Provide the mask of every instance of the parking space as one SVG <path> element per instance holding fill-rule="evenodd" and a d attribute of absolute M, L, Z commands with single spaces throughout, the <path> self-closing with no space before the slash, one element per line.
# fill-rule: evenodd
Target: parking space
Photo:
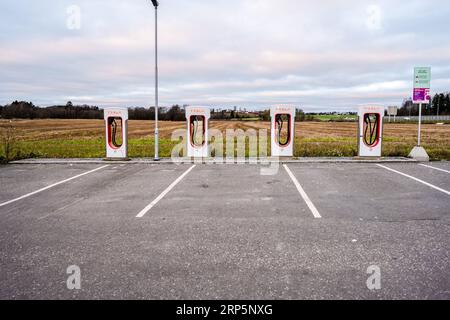
<path fill-rule="evenodd" d="M 286 165 L 301 187 L 302 194 L 282 165 L 275 175 L 263 176 L 258 165 L 189 165 L 113 164 L 16 202 L 0 207 L 0 298 L 93 298 L 202 299 L 395 298 L 450 298 L 449 221 L 450 196 L 373 164 L 292 164 Z M 0 178 L 5 191 L 4 182 L 10 181 L 16 186 L 1 197 L 3 201 L 103 166 L 99 165 L 51 166 L 22 165 L 0 168 Z M 448 175 L 412 164 L 387 164 L 391 168 L 413 175 L 447 189 Z M 372 265 L 378 265 L 383 273 L 383 286 L 381 291 L 369 291 L 366 286 L 367 268 Z M 66 286 L 66 267 L 77 264 L 82 271 L 82 290 L 69 291 Z M 307 198 L 321 214 L 321 219 L 315 219 Z M 22 190 L 19 185 L 26 181 L 32 182 Z M 152 203 L 141 218 L 135 217 Z"/>
<path fill-rule="evenodd" d="M 450 192 L 450 171 L 448 171 L 432 164 L 398 164 L 391 164 L 386 166 L 390 168 L 411 176 L 421 180 L 430 184 L 437 187 Z"/>
<path fill-rule="evenodd" d="M 64 290 L 59 281 L 66 271 L 61 269 L 61 265 L 91 263 L 103 267 L 108 266 L 111 250 L 109 243 L 116 240 L 118 244 L 127 246 L 134 243 L 129 242 L 127 226 L 135 220 L 134 214 L 165 188 L 167 182 L 177 177 L 184 166 L 175 166 L 165 167 L 146 165 L 110 165 L 101 170 L 0 208 L 0 219 L 1 223 L 0 242 L 2 258 L 1 292 L 8 292 L 13 296 L 20 297 L 35 296 L 39 294 L 35 286 L 44 286 L 48 290 L 55 289 L 55 292 L 47 293 L 53 296 Z M 122 254 L 122 250 L 113 253 Z"/>
<path fill-rule="evenodd" d="M 193 172 L 156 207 L 150 217 L 163 217 L 182 219 L 243 219 L 247 220 L 254 219 L 283 217 L 306 218 L 310 217 L 305 204 L 301 202 L 298 194 L 288 176 L 281 167 L 275 175 L 264 176 L 260 175 L 260 167 L 255 165 L 208 165 L 204 166 L 197 166 Z"/>
<path fill-rule="evenodd" d="M 289 165 L 300 182 L 305 184 L 305 190 L 317 205 L 324 218 L 339 218 L 392 221 L 404 221 L 418 219 L 433 219 L 448 218 L 450 197 L 445 194 L 413 180 L 372 164 L 308 164 L 304 165 Z M 427 168 L 420 167 L 416 164 L 390 164 L 385 167 L 393 168 L 414 174 L 444 187 L 448 185 L 448 177 L 445 173 L 429 172 L 430 177 L 420 172 Z"/>
<path fill-rule="evenodd" d="M 167 182 L 175 179 L 185 166 L 177 166 L 162 168 L 155 166 L 156 170 L 152 170 L 150 165 L 102 166 L 97 165 L 96 168 L 101 169 L 45 191 L 40 194 L 36 194 L 11 204 L 6 205 L 1 209 L 3 219 L 19 215 L 38 220 L 64 214 L 69 215 L 73 213 L 92 212 L 100 216 L 111 216 L 123 214 L 127 215 L 132 210 L 137 210 L 165 188 Z M 13 193 L 12 197 L 20 197 L 23 193 Z M 35 172 L 38 176 L 40 176 L 39 172 Z M 70 174 L 73 170 L 68 170 Z M 85 170 L 81 172 L 90 172 Z"/>
<path fill-rule="evenodd" d="M 99 165 L 93 164 L 75 165 L 71 164 L 51 165 L 36 164 L 34 165 L 13 165 L 0 167 L 0 203 L 2 203 L 37 190 L 69 178 L 100 167 Z"/>

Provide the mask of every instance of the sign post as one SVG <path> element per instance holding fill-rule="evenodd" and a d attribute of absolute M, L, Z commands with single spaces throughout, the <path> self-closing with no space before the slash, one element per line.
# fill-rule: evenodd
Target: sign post
<path fill-rule="evenodd" d="M 414 82 L 413 99 L 413 103 L 419 104 L 418 136 L 418 143 L 416 147 L 412 150 L 409 156 L 420 161 L 429 161 L 429 157 L 425 150 L 421 146 L 421 133 L 422 111 L 422 103 L 430 103 L 431 97 L 430 99 L 431 67 L 415 67 L 414 70 Z"/>
<path fill-rule="evenodd" d="M 396 117 L 398 113 L 398 108 L 395 106 L 389 106 L 388 109 L 389 122 L 391 122 L 391 116 L 394 116 L 394 122 L 396 121 Z"/>
<path fill-rule="evenodd" d="M 413 99 L 413 103 L 419 103 L 419 112 L 418 135 L 418 146 L 421 147 L 421 129 L 422 103 L 430 103 L 430 93 L 431 71 L 431 67 L 416 67 L 414 70 L 414 86 Z"/>

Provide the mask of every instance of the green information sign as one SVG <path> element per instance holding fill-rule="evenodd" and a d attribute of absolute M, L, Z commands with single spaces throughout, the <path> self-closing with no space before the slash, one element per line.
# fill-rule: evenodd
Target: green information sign
<path fill-rule="evenodd" d="M 414 70 L 414 88 L 425 89 L 430 89 L 431 75 L 431 68 L 429 67 L 416 67 Z"/>

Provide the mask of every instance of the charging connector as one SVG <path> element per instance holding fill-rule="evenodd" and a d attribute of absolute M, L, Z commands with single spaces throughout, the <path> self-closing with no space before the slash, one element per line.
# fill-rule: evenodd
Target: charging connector
<path fill-rule="evenodd" d="M 364 133 L 363 137 L 364 141 L 365 144 L 370 147 L 374 146 L 378 143 L 379 139 L 379 131 L 380 119 L 378 114 L 365 114 L 364 117 Z"/>
<path fill-rule="evenodd" d="M 108 118 L 108 124 L 111 128 L 111 143 L 114 147 L 119 148 L 121 147 L 122 143 L 118 143 L 117 140 L 118 125 L 115 117 L 110 117 L 112 118 Z"/>
<path fill-rule="evenodd" d="M 195 146 L 200 146 L 204 145 L 205 141 L 205 120 L 203 116 L 200 116 L 194 115 L 190 117 L 190 132 L 192 144 Z M 199 127 L 199 123 L 201 120 L 202 126 L 201 131 L 202 129 L 201 141 L 199 141 L 198 133 Z"/>
<path fill-rule="evenodd" d="M 290 120 L 291 122 L 290 115 L 277 114 L 275 119 L 277 131 L 277 141 L 280 146 L 287 146 L 290 142 L 291 132 Z M 283 134 L 283 128 L 285 120 L 287 123 L 286 136 L 284 140 L 282 136 Z"/>

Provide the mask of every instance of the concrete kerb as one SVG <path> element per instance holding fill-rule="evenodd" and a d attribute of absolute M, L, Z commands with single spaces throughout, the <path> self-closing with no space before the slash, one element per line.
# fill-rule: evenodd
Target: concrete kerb
<path fill-rule="evenodd" d="M 245 160 L 235 159 L 229 160 L 225 159 L 221 160 L 210 158 L 199 159 L 185 158 L 180 158 L 174 161 L 170 158 L 161 158 L 160 161 L 156 161 L 152 158 L 137 158 L 121 161 L 119 160 L 111 161 L 99 158 L 95 158 L 83 159 L 79 158 L 65 159 L 51 159 L 47 158 L 37 159 L 27 159 L 9 162 L 12 164 L 109 164 L 157 164 L 164 165 L 177 163 L 178 164 L 255 164 L 259 164 L 280 163 L 284 164 L 295 163 L 417 163 L 418 161 L 414 159 L 402 157 L 376 158 L 361 158 L 343 157 L 335 158 L 331 157 L 307 158 L 269 158 L 264 159 L 246 158 Z"/>

